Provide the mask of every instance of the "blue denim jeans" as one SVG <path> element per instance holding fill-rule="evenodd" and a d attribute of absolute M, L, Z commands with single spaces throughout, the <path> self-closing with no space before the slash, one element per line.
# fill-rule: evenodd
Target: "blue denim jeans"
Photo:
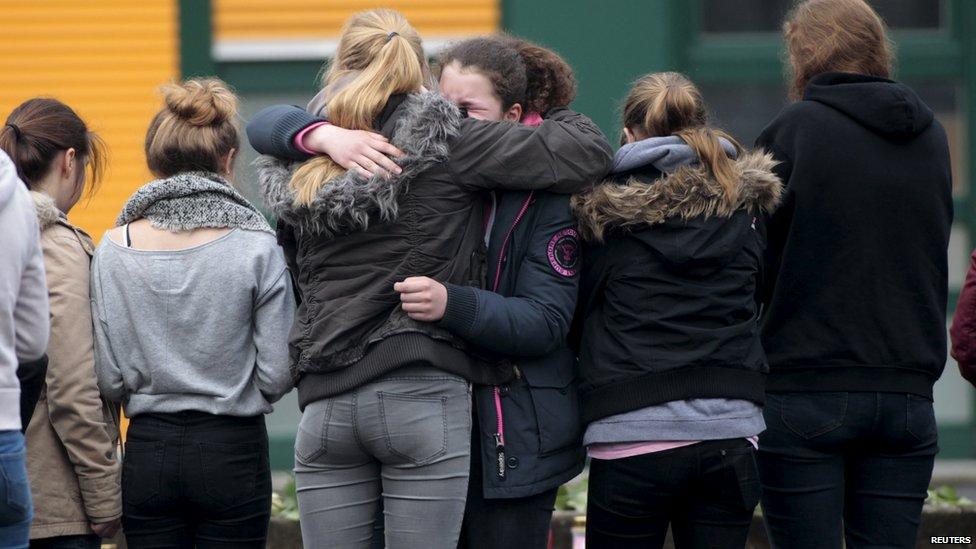
<path fill-rule="evenodd" d="M 842 392 L 768 394 L 764 411 L 767 429 L 761 436 L 758 462 L 763 489 L 762 504 L 772 547 L 788 549 L 841 549 L 843 537 L 848 549 L 871 548 L 912 548 L 916 546 L 916 537 L 938 447 L 933 402 L 914 395 L 897 393 Z"/>
<path fill-rule="evenodd" d="M 0 431 L 0 547 L 14 549 L 27 548 L 32 517 L 32 505 L 26 468 L 24 438 L 19 430 Z"/>

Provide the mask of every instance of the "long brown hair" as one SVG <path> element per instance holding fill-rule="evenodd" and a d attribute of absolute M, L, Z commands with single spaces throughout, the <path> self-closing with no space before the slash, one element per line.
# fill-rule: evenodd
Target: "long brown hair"
<path fill-rule="evenodd" d="M 88 191 L 90 196 L 94 193 L 104 173 L 106 152 L 104 142 L 94 133 L 90 131 L 85 123 L 74 110 L 60 101 L 50 98 L 32 98 L 12 110 L 0 132 L 0 146 L 14 162 L 19 176 L 29 188 L 48 174 L 58 153 L 74 148 L 78 161 L 87 162 L 87 175 L 81 171 L 76 185 L 83 186 L 89 181 Z"/>
<path fill-rule="evenodd" d="M 709 127 L 706 108 L 698 89 L 686 76 L 676 72 L 665 72 L 646 75 L 635 82 L 624 104 L 623 115 L 624 127 L 642 137 L 678 136 L 692 148 L 699 158 L 702 168 L 720 184 L 731 202 L 737 202 L 739 187 L 732 159 L 728 157 L 719 139 L 724 138 L 734 145 L 737 151 L 741 151 L 741 147 L 727 132 Z"/>
<path fill-rule="evenodd" d="M 422 88 L 429 71 L 420 36 L 401 13 L 388 9 L 374 9 L 355 14 L 346 23 L 340 38 L 336 55 L 325 78 L 326 86 L 345 79 L 350 81 L 328 99 L 327 108 L 330 122 L 347 129 L 372 129 L 373 121 L 394 94 L 416 92 Z M 319 156 L 305 162 L 297 169 L 290 182 L 290 186 L 296 193 L 295 204 L 306 205 L 312 202 L 318 189 L 327 181 L 346 171 L 326 156 Z"/>
<path fill-rule="evenodd" d="M 894 46 L 888 36 L 885 24 L 876 12 L 863 0 L 806 0 L 795 7 L 788 15 L 783 25 L 783 34 L 786 42 L 791 74 L 790 98 L 795 101 L 802 99 L 805 88 L 812 77 L 825 72 L 851 72 L 887 78 L 891 75 L 894 58 Z"/>
<path fill-rule="evenodd" d="M 149 126 L 145 141 L 145 151 L 149 169 L 158 177 L 169 177 L 179 173 L 193 171 L 222 172 L 224 160 L 231 151 L 239 149 L 239 134 L 236 123 L 237 109 L 237 98 L 225 83 L 216 79 L 193 79 L 182 83 L 165 85 L 161 88 L 164 98 L 164 106 L 154 117 Z"/>

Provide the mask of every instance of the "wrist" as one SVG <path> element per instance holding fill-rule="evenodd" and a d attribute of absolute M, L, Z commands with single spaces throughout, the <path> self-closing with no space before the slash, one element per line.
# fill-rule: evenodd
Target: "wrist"
<path fill-rule="evenodd" d="M 315 155 L 323 153 L 322 147 L 327 143 L 328 139 L 322 139 L 330 133 L 328 129 L 332 126 L 326 121 L 319 121 L 308 126 L 300 131 L 295 137 L 294 143 L 297 148 L 306 154 Z"/>

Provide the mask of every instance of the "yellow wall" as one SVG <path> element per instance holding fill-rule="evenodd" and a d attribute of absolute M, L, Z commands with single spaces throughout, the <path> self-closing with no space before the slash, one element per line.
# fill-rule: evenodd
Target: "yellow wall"
<path fill-rule="evenodd" d="M 100 191 L 90 203 L 83 201 L 71 212 L 71 219 L 90 232 L 97 241 L 112 224 L 123 203 L 132 191 L 150 178 L 141 148 L 147 125 L 161 103 L 156 89 L 160 84 L 178 77 L 178 37 L 176 0 L 0 0 L 0 118 L 5 120 L 12 108 L 28 98 L 41 95 L 58 98 L 73 107 L 107 143 L 109 148 L 109 171 Z"/>
<path fill-rule="evenodd" d="M 305 39 L 337 37 L 346 18 L 353 13 L 369 8 L 386 7 L 400 10 L 424 37 L 472 35 L 491 33 L 500 27 L 500 11 L 498 0 L 386 0 L 380 1 L 358 0 L 213 0 L 215 40 L 268 39 Z"/>

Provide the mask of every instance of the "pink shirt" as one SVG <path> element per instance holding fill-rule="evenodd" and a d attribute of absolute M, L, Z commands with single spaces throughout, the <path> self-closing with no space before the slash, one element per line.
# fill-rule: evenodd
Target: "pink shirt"
<path fill-rule="evenodd" d="M 696 444 L 703 441 L 646 441 L 644 442 L 594 444 L 587 447 L 589 457 L 593 459 L 612 460 L 659 452 Z M 758 436 L 746 438 L 758 449 Z"/>

